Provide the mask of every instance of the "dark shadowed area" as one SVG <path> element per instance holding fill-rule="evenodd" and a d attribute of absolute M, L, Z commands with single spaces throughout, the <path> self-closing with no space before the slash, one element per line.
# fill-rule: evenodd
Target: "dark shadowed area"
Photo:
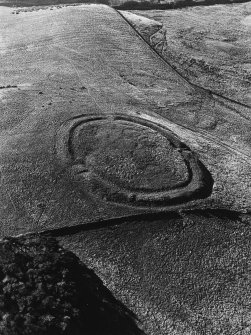
<path fill-rule="evenodd" d="M 113 296 L 96 274 L 85 266 L 75 255 L 59 246 L 55 239 L 36 236 L 28 236 L 20 238 L 6 238 L 0 245 L 0 331 L 2 335 L 34 334 L 43 335 L 102 335 L 143 335 L 142 331 L 137 327 L 135 315 Z"/>
<path fill-rule="evenodd" d="M 124 220 L 109 228 L 101 227 L 97 230 L 77 232 L 72 235 L 57 237 L 62 245 L 75 253 L 91 268 L 96 272 L 115 296 L 135 312 L 141 321 L 146 334 L 151 335 L 164 335 L 168 334 L 183 335 L 221 334 L 228 335 L 249 335 L 251 330 L 250 318 L 251 308 L 251 277 L 250 273 L 251 265 L 251 241 L 250 216 L 223 210 L 199 210 L 180 214 L 168 213 L 164 216 Z"/>

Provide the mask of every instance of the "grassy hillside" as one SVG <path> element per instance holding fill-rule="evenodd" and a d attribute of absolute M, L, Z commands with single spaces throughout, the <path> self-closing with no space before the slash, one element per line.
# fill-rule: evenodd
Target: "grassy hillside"
<path fill-rule="evenodd" d="M 91 3 L 94 1 L 90 0 L 0 0 L 0 6 L 22 7 L 39 6 L 44 6 L 55 5 L 66 4 L 85 3 Z"/>
<path fill-rule="evenodd" d="M 229 98 L 251 106 L 250 82 L 251 78 L 250 58 L 251 46 L 250 28 L 251 20 L 251 3 L 244 4 L 235 4 L 227 6 L 201 7 L 167 11 L 135 11 L 134 13 L 156 21 L 162 24 L 162 35 L 158 32 L 152 35 L 148 42 L 174 67 L 186 78 L 193 83 Z M 137 23 L 133 26 L 144 34 L 144 28 L 141 28 Z"/>
<path fill-rule="evenodd" d="M 217 4 L 226 4 L 247 2 L 247 0 L 128 0 L 67 0 L 0 0 L 0 6 L 11 6 L 15 7 L 22 6 L 44 6 L 65 4 L 84 3 L 93 3 L 106 4 L 121 10 L 150 10 L 157 9 L 164 10 L 168 9 L 181 8 L 191 6 L 196 6 L 198 5 L 203 6 L 207 6 Z"/>
<path fill-rule="evenodd" d="M 31 8 L 13 8 L 1 7 L 0 12 L 0 108 L 1 112 L 0 133 L 1 186 L 0 191 L 0 237 L 35 232 L 51 233 L 58 238 L 60 245 L 76 254 L 84 264 L 95 271 L 102 281 L 98 286 L 102 289 L 106 286 L 115 298 L 136 315 L 147 335 L 217 335 L 250 335 L 250 289 L 251 231 L 250 227 L 251 197 L 251 124 L 250 109 L 239 102 L 231 101 L 193 84 L 191 80 L 198 80 L 183 63 L 203 44 L 203 35 L 210 48 L 204 49 L 216 61 L 217 53 L 228 55 L 224 50 L 231 50 L 235 60 L 230 67 L 244 59 L 234 45 L 240 40 L 218 42 L 222 25 L 212 20 L 212 15 L 202 14 L 201 7 L 173 11 L 148 11 L 153 19 L 137 19 L 138 28 L 150 25 L 146 30 L 151 35 L 147 41 L 140 36 L 133 26 L 111 7 L 102 5 L 70 6 L 57 5 Z M 66 258 L 61 256 L 64 251 L 38 245 L 27 254 L 27 244 L 21 253 L 15 248 L 10 260 L 2 248 L 0 276 L 2 289 L 7 305 L 0 304 L 0 321 L 16 320 L 20 322 L 20 312 L 11 308 L 19 301 L 21 310 L 30 305 L 30 292 L 23 290 L 22 282 L 32 284 L 32 293 L 41 298 L 40 278 L 53 279 L 48 288 L 53 297 L 41 304 L 43 316 L 55 302 L 62 309 L 55 287 L 77 300 L 77 305 L 82 302 L 81 296 L 70 289 L 67 280 L 62 287 L 62 275 L 66 266 L 71 275 L 81 274 L 76 258 L 71 254 Z M 235 23 L 224 21 L 224 15 L 217 16 L 230 31 L 239 32 L 233 25 L 240 24 L 239 15 L 227 15 Z M 92 299 L 84 299 L 86 321 L 90 322 L 89 312 L 93 310 Z M 109 295 L 104 296 L 98 315 L 106 313 L 105 307 L 113 298 Z M 72 282 L 80 293 L 84 281 L 78 275 Z M 53 267 L 59 262 L 46 262 L 55 257 L 62 260 L 63 267 Z M 91 285 L 96 281 L 92 271 L 86 279 Z M 104 328 L 98 317 L 91 326 Z M 158 15 L 163 18 L 162 25 L 153 21 Z M 221 88 L 224 95 L 229 93 L 228 84 Z M 217 7 L 203 7 L 210 12 L 217 11 Z M 201 188 L 206 185 L 208 194 L 201 194 Z M 248 29 L 248 11 L 243 25 Z M 103 291 L 94 289 L 94 298 Z M 25 269 L 15 270 L 20 265 L 20 258 Z M 31 325 L 37 327 L 37 314 Z M 45 315 L 44 321 L 52 321 L 50 315 Z M 212 80 L 221 82 L 212 72 Z M 163 48 L 163 56 L 155 52 Z M 36 263 L 40 272 L 37 280 Z M 115 334 L 123 335 L 124 328 Z M 180 203 L 172 203 L 178 196 Z M 28 333 L 42 335 L 35 330 Z M 117 321 L 112 312 L 111 321 Z M 106 335 L 100 331 L 93 334 Z M 198 84 L 206 87 L 206 82 Z M 200 36 L 199 32 L 208 29 Z"/>
<path fill-rule="evenodd" d="M 182 8 L 186 7 L 195 6 L 209 6 L 217 4 L 225 4 L 238 3 L 247 2 L 247 0 L 152 0 L 148 1 L 144 0 L 140 1 L 136 0 L 125 1 L 121 0 L 109 0 L 110 5 L 118 9 L 125 10 L 151 10 L 155 9 L 162 10 Z"/>

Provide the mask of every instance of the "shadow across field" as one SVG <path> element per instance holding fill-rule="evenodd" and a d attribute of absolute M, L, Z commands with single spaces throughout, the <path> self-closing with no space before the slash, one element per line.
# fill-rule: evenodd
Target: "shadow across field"
<path fill-rule="evenodd" d="M 0 294 L 1 298 L 0 315 L 0 334 L 32 334 L 37 333 L 41 335 L 78 335 L 82 334 L 89 335 L 141 335 L 145 334 L 136 325 L 137 317 L 130 310 L 114 297 L 94 271 L 88 268 L 72 253 L 60 247 L 57 241 L 51 238 L 41 238 L 38 234 L 25 237 L 13 238 L 6 238 L 0 245 Z"/>
<path fill-rule="evenodd" d="M 164 225 L 167 221 L 174 220 L 183 219 L 183 215 L 189 214 L 197 216 L 199 220 L 199 218 L 211 218 L 213 217 L 221 219 L 227 219 L 233 221 L 240 221 L 243 214 L 241 212 L 224 209 L 198 209 L 179 212 L 176 211 L 151 213 L 147 213 L 131 215 L 126 217 L 121 217 L 113 218 L 106 220 L 100 220 L 95 222 L 80 224 L 73 226 L 68 226 L 42 231 L 40 235 L 56 237 L 67 236 L 73 235 L 81 232 L 97 230 L 102 229 L 108 229 L 113 227 L 135 223 L 141 223 L 144 225 L 150 224 L 153 222 L 161 220 Z M 179 229 L 183 230 L 183 224 L 181 224 Z"/>

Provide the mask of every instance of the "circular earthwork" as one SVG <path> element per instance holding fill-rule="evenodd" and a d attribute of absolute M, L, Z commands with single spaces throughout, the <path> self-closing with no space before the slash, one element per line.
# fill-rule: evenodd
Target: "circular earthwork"
<path fill-rule="evenodd" d="M 61 162 L 70 169 L 72 177 L 77 180 L 80 187 L 103 200 L 133 206 L 164 207 L 178 204 L 200 198 L 204 198 L 211 194 L 213 183 L 210 173 L 191 150 L 183 143 L 167 128 L 157 123 L 137 117 L 117 114 L 119 115 L 96 115 L 80 116 L 67 121 L 58 132 L 57 145 L 57 152 Z"/>

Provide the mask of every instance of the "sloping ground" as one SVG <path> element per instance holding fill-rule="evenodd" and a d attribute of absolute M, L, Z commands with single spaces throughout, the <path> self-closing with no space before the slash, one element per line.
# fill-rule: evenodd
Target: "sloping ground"
<path fill-rule="evenodd" d="M 21 10 L 18 16 L 14 14 L 12 9 L 4 8 L 1 12 L 1 108 L 2 112 L 1 131 L 1 234 L 13 234 L 34 230 L 77 224 L 148 211 L 144 206 L 151 204 L 151 212 L 163 208 L 171 210 L 173 206 L 188 201 L 188 207 L 230 207 L 248 211 L 250 207 L 250 177 L 249 138 L 250 128 L 249 111 L 237 105 L 231 105 L 191 86 L 156 55 L 119 14 L 109 7 L 90 5 L 70 7 L 52 10 L 47 9 L 27 12 Z M 188 176 L 182 189 L 169 187 L 152 190 L 147 176 L 153 175 L 156 168 L 160 171 L 167 162 L 162 157 L 175 154 L 165 149 L 164 141 L 171 141 L 187 165 Z M 91 147 L 83 148 L 81 156 L 75 155 L 77 148 L 88 141 L 81 135 L 76 143 L 71 141 L 86 128 L 94 134 L 98 141 L 106 141 L 110 136 L 109 145 L 118 163 L 115 167 L 117 179 L 110 181 L 106 178 L 109 174 L 109 163 L 102 173 L 96 169 L 102 159 L 110 159 L 109 154 L 98 157 Z M 123 128 L 124 140 L 129 149 L 120 157 L 119 135 L 112 135 L 102 129 L 109 121 Z M 129 169 L 132 176 L 142 172 L 147 191 L 142 192 L 136 188 L 121 186 L 119 179 L 130 178 Z M 147 142 L 137 135 L 137 126 L 153 133 L 153 139 Z M 139 140 L 140 146 L 130 147 L 128 127 L 133 127 L 135 143 Z M 214 189 L 211 197 L 204 201 L 189 201 L 209 196 L 214 179 Z M 170 158 L 169 174 L 175 179 L 172 170 L 176 163 Z M 98 118 L 93 124 L 90 118 L 91 113 Z M 189 154 L 189 150 L 195 150 L 197 155 Z M 162 149 L 157 145 L 163 141 Z"/>
<path fill-rule="evenodd" d="M 171 10 L 179 8 L 198 6 L 211 6 L 219 4 L 223 4 L 226 5 L 234 3 L 239 3 L 248 2 L 248 0 L 128 0 L 106 0 L 115 8 L 121 10 Z"/>
<path fill-rule="evenodd" d="M 64 151 L 68 149 L 68 144 L 60 141 L 70 135 L 74 117 L 92 114 L 101 115 L 120 113 L 133 116 L 141 114 L 153 115 L 156 103 L 128 81 L 127 77 L 134 71 L 133 80 L 148 82 L 162 79 L 164 87 L 172 87 L 175 95 L 180 96 L 180 83 L 184 82 L 172 72 L 163 75 L 163 65 L 154 65 L 156 57 L 137 37 L 135 33 L 115 11 L 107 7 L 92 5 L 57 9 L 51 11 L 47 9 L 27 12 L 21 11 L 19 15 L 12 14 L 12 10 L 6 8 L 1 11 L 1 28 L 2 32 L 1 55 L 1 78 L 2 82 L 1 97 L 1 106 L 3 113 L 1 125 L 1 143 L 2 181 L 1 196 L 2 210 L 1 214 L 2 234 L 11 234 L 33 229 L 40 230 L 45 226 L 72 224 L 109 217 L 134 213 L 137 209 L 126 208 L 98 200 L 85 193 L 85 186 L 79 188 L 79 183 L 74 183 L 75 177 L 71 178 L 71 171 L 64 159 Z M 190 91 L 189 87 L 184 86 L 184 91 Z M 55 138 L 58 131 L 59 137 Z"/>
<path fill-rule="evenodd" d="M 129 10 L 132 9 L 150 10 L 151 9 L 168 9 L 181 8 L 189 6 L 195 6 L 199 5 L 208 6 L 221 3 L 225 4 L 234 3 L 240 3 L 249 1 L 247 0 L 128 0 L 66 0 L 0 0 L 0 6 L 4 6 L 19 7 L 25 6 L 29 7 L 32 6 L 39 6 L 54 5 L 59 6 L 63 4 L 93 3 L 97 4 L 97 3 L 109 5 L 116 8 Z"/>
<path fill-rule="evenodd" d="M 120 12 L 123 16 L 134 28 L 136 30 L 140 33 L 147 42 L 153 44 L 154 47 L 154 45 L 151 41 L 152 37 L 156 35 L 157 34 L 162 33 L 160 37 L 158 42 L 166 41 L 165 40 L 165 31 L 163 31 L 163 23 L 148 18 L 144 16 L 138 15 L 128 11 L 120 11 Z"/>
<path fill-rule="evenodd" d="M 60 239 L 64 247 L 73 251 L 90 267 L 101 277 L 105 284 L 116 296 L 120 300 L 136 313 L 147 335 L 200 335 L 204 334 L 213 335 L 249 335 L 251 331 L 250 315 L 251 311 L 250 280 L 251 257 L 250 252 L 250 224 L 233 212 L 221 212 L 200 211 L 180 216 L 173 213 L 166 216 L 125 222 L 120 226 L 86 232 L 64 237 Z"/>
<path fill-rule="evenodd" d="M 65 4 L 67 5 L 72 4 L 72 5 L 80 3 L 80 4 L 85 3 L 92 3 L 95 1 L 83 0 L 36 0 L 1 0 L 0 2 L 0 6 L 20 7 L 24 7 L 43 6 L 49 6 L 51 7 L 53 5 L 58 6 L 62 7 L 61 6 Z"/>
<path fill-rule="evenodd" d="M 31 334 L 44 335 L 118 335 L 144 335 L 142 331 L 137 327 L 135 315 L 113 297 L 111 293 L 93 271 L 89 269 L 72 253 L 62 248 L 55 239 L 42 237 L 38 235 L 33 235 L 14 238 L 7 238 L 0 242 L 0 331 L 1 335 L 27 335 Z"/>
<path fill-rule="evenodd" d="M 147 335 L 186 334 L 250 334 L 250 216 L 242 213 L 250 212 L 250 109 L 211 94 L 188 83 L 157 55 L 124 19 L 114 10 L 105 6 L 90 5 L 61 8 L 18 9 L 18 16 L 13 9 L 1 8 L 0 15 L 1 42 L 0 46 L 1 70 L 1 128 L 0 139 L 1 177 L 0 200 L 1 236 L 32 231 L 50 230 L 64 246 L 73 251 L 91 268 L 95 271 L 115 295 L 138 316 Z M 235 209 L 239 212 L 216 210 L 219 208 Z"/>
<path fill-rule="evenodd" d="M 154 19 L 163 24 L 162 35 L 158 34 L 152 35 L 151 41 L 151 45 L 156 46 L 157 44 L 157 49 L 169 63 L 179 71 L 182 75 L 193 83 L 237 101 L 251 106 L 251 69 L 250 64 L 251 42 L 251 30 L 250 26 L 251 6 L 250 2 L 245 4 L 222 5 L 214 6 L 209 8 L 201 7 L 178 10 L 166 11 L 135 11 L 136 14 L 140 14 L 150 19 Z M 143 30 L 132 17 L 125 14 L 132 23 L 144 34 Z"/>

